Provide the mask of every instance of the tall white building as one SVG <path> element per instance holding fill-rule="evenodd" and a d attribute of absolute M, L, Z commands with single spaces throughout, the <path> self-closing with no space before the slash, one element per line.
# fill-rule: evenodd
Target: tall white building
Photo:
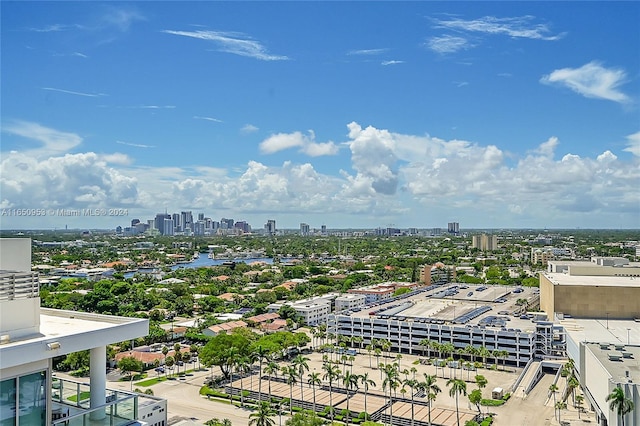
<path fill-rule="evenodd" d="M 0 424 L 14 426 L 55 425 L 72 424 L 165 425 L 167 420 L 166 401 L 160 398 L 144 397 L 134 393 L 106 389 L 106 345 L 134 339 L 148 334 L 148 320 L 40 308 L 39 286 L 37 274 L 31 272 L 31 240 L 24 238 L 0 239 Z M 90 350 L 90 385 L 54 378 L 52 374 L 52 358 L 84 350 Z"/>
<path fill-rule="evenodd" d="M 166 236 L 170 236 L 174 235 L 174 224 L 173 219 L 169 218 L 165 218 L 163 222 L 163 230 L 162 234 Z"/>

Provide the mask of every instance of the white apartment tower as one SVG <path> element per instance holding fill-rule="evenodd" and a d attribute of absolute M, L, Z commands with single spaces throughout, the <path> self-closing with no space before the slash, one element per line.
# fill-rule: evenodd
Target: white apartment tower
<path fill-rule="evenodd" d="M 103 424 L 138 425 L 147 423 L 166 425 L 166 400 L 150 397 L 152 404 L 145 404 L 140 400 L 149 399 L 134 393 L 106 389 L 106 345 L 134 339 L 148 334 L 149 320 L 40 308 L 38 274 L 31 272 L 31 240 L 27 238 L 0 239 L 0 424 L 15 426 L 53 426 L 73 424 Z M 90 350 L 90 384 L 54 378 L 52 374 L 52 358 L 84 350 Z M 146 423 L 138 422 L 144 417 Z"/>

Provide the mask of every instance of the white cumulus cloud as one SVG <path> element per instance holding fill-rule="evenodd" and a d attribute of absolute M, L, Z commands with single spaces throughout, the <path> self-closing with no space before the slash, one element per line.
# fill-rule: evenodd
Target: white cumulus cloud
<path fill-rule="evenodd" d="M 544 84 L 555 84 L 567 87 L 577 93 L 589 98 L 603 99 L 621 103 L 627 102 L 630 98 L 618 89 L 626 80 L 626 73 L 623 69 L 610 68 L 606 68 L 596 61 L 592 61 L 578 68 L 564 68 L 555 70 L 549 74 L 542 77 L 540 81 Z"/>
<path fill-rule="evenodd" d="M 624 151 L 629 152 L 638 157 L 640 157 L 640 131 L 633 134 L 627 136 L 627 146 L 624 150 Z"/>
<path fill-rule="evenodd" d="M 337 154 L 339 147 L 332 141 L 321 143 L 315 142 L 315 135 L 313 131 L 309 131 L 308 136 L 298 131 L 291 133 L 281 133 L 272 135 L 260 143 L 260 151 L 265 154 L 272 154 L 276 152 L 292 148 L 299 147 L 299 151 L 307 155 L 315 157 L 320 156 Z"/>

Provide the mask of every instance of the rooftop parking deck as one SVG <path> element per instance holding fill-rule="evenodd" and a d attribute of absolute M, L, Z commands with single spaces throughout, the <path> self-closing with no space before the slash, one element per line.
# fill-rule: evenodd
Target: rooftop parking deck
<path fill-rule="evenodd" d="M 532 332 L 535 327 L 534 320 L 543 318 L 526 312 L 524 307 L 517 303 L 522 299 L 527 300 L 531 304 L 537 304 L 539 299 L 538 288 L 457 284 L 449 284 L 420 289 L 409 294 L 385 301 L 367 305 L 359 309 L 341 313 L 358 318 L 375 318 L 405 320 L 476 327 L 484 326 Z"/>

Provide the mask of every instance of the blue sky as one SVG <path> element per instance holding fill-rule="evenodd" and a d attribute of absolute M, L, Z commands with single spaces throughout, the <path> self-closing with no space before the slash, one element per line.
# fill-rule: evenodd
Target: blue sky
<path fill-rule="evenodd" d="M 272 218 L 283 228 L 297 228 L 300 222 L 333 228 L 413 227 L 436 228 L 456 220 L 463 228 L 639 228 L 640 211 L 640 2 L 623 2 L 3 2 L 2 7 L 2 127 L 0 201 L 2 228 L 109 227 L 128 224 L 133 217 L 145 220 L 162 211 L 193 210 L 218 220 L 223 216 L 247 221 L 256 229 Z M 47 209 L 124 208 L 125 217 L 14 217 L 14 208 Z"/>

